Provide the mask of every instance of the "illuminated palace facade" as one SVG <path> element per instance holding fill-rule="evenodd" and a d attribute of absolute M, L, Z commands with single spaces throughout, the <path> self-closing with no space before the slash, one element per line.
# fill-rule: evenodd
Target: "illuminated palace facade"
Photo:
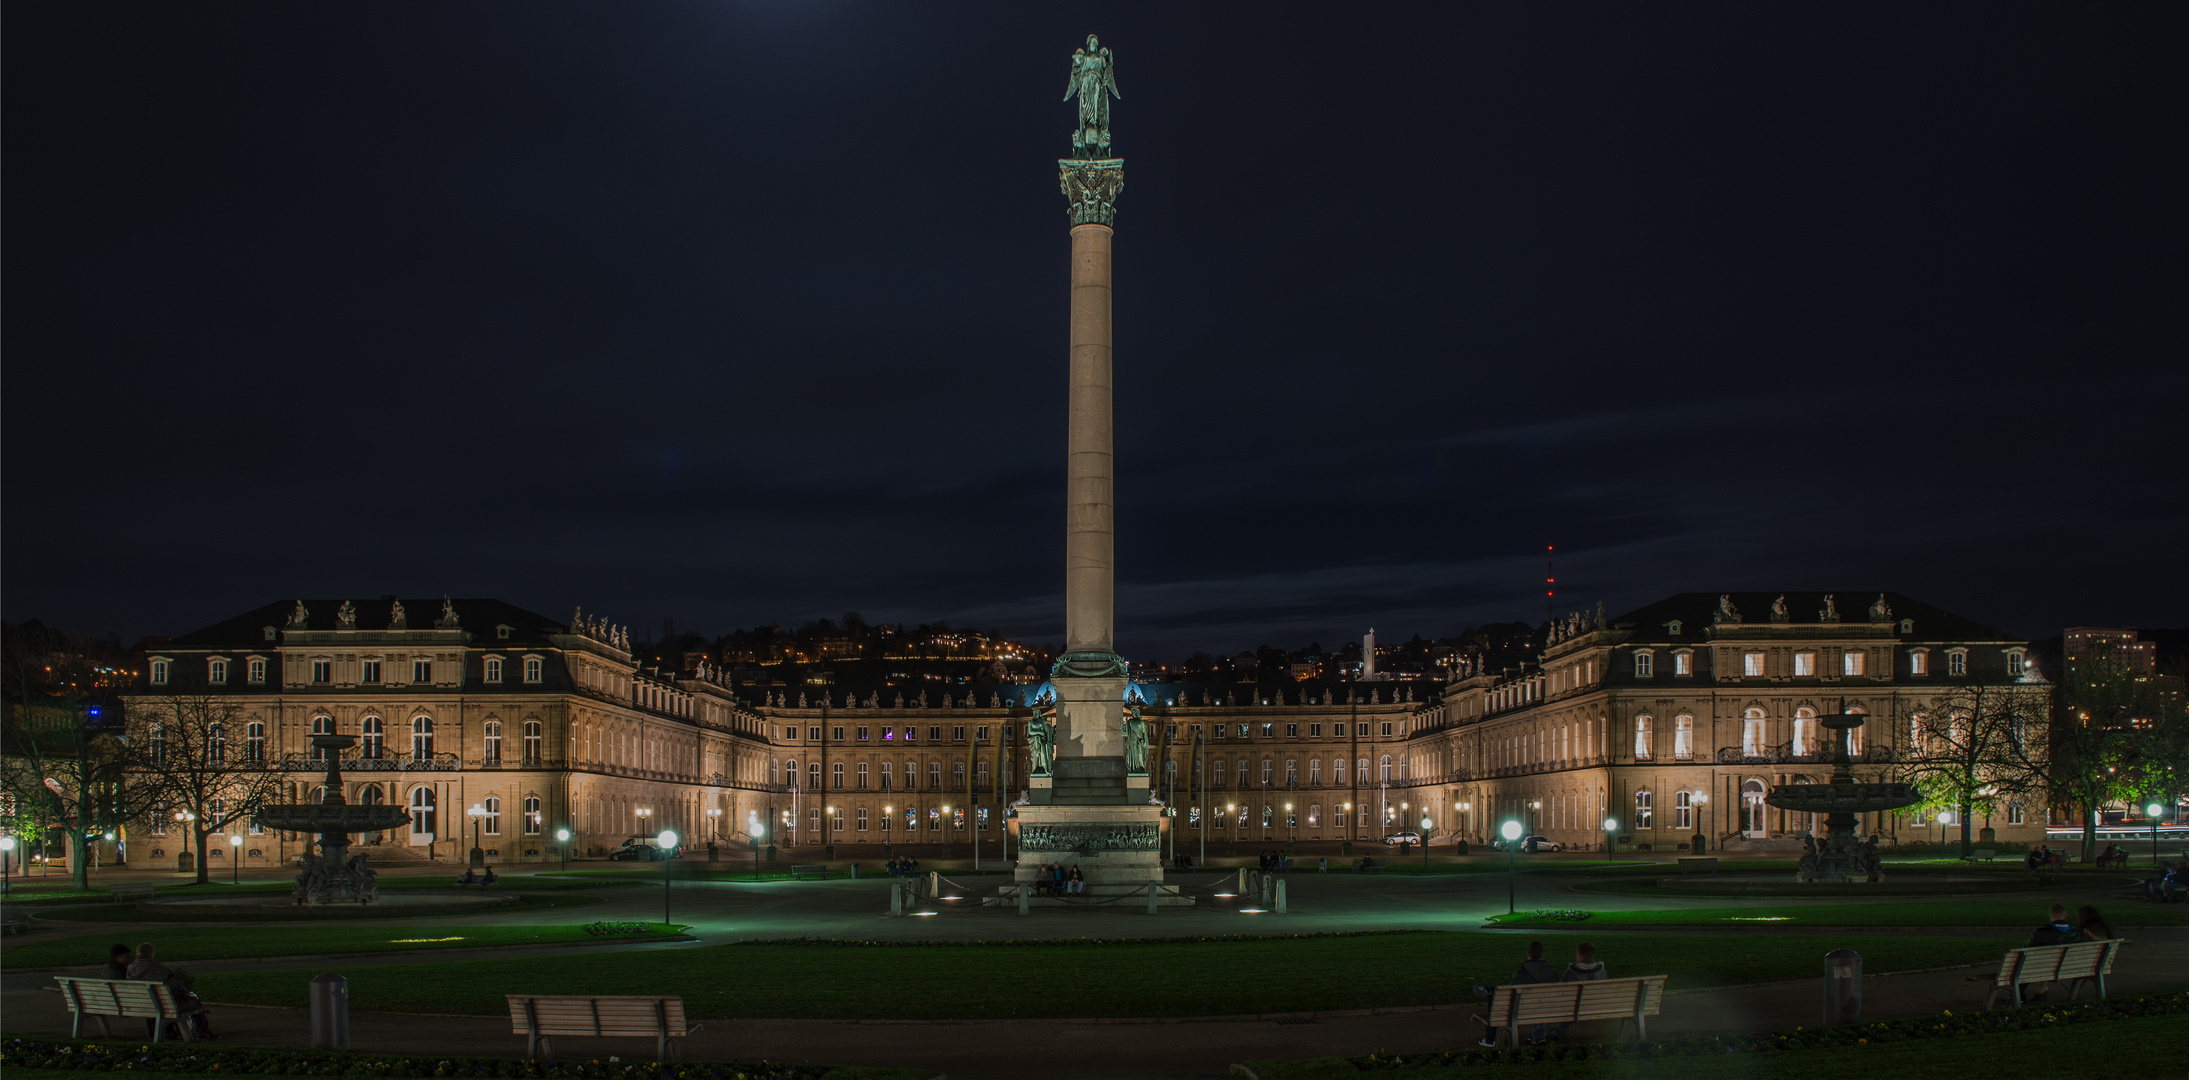
<path fill-rule="evenodd" d="M 1026 783 L 1022 732 L 1033 687 L 988 685 L 863 693 L 734 687 L 710 664 L 675 673 L 640 666 L 621 630 L 579 613 L 561 623 L 494 600 L 405 600 L 283 600 L 166 643 L 145 656 L 138 695 L 212 694 L 235 704 L 231 750 L 291 776 L 289 797 L 315 800 L 324 766 L 309 744 L 314 733 L 356 736 L 342 763 L 348 802 L 403 804 L 413 821 L 370 848 L 378 863 L 461 857 L 474 837 L 494 862 L 560 859 L 557 830 L 570 829 L 574 855 L 593 855 L 664 828 L 738 858 L 763 822 L 770 842 L 814 858 L 826 843 L 842 857 L 878 854 L 882 844 L 993 843 L 1006 823 L 995 811 L 998 779 L 1011 799 Z M 1819 716 L 1851 709 L 1873 717 L 1854 743 L 1857 779 L 1881 779 L 1907 753 L 1904 717 L 1945 686 L 2039 683 L 2022 641 L 1893 594 L 1840 618 L 1820 594 L 1683 594 L 1611 620 L 1574 616 L 1558 626 L 1537 661 L 1502 673 L 1461 669 L 1451 682 L 1145 687 L 1174 846 L 1380 839 L 1430 820 L 1437 833 L 1481 843 L 1508 818 L 1567 846 L 1600 846 L 1607 815 L 1634 844 L 1666 850 L 1701 833 L 1712 846 L 1785 844 L 1813 825 L 1762 804 L 1772 787 L 1828 779 Z M 238 823 L 246 865 L 283 862 L 302 852 L 304 837 L 253 833 Z M 2042 809 L 2005 808 L 1991 824 L 2002 840 L 2041 840 Z M 155 819 L 129 845 L 160 859 L 182 850 L 183 837 Z"/>

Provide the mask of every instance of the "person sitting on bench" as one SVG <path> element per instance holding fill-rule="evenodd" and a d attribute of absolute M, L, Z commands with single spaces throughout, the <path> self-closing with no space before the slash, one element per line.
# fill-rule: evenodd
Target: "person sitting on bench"
<path fill-rule="evenodd" d="M 1508 980 L 1507 985 L 1520 984 L 1549 983 L 1559 981 L 1558 974 L 1544 959 L 1544 945 L 1539 941 L 1530 941 L 1526 947 L 1526 958 L 1514 975 Z M 1494 1026 L 1487 1029 L 1479 1044 L 1484 1047 L 1497 1047 L 1500 1028 Z M 1476 997 L 1486 1001 L 1493 997 L 1493 987 L 1477 984 L 1473 989 Z M 1531 1042 L 1543 1042 L 1544 1026 L 1537 1024 Z M 1515 1032 L 1515 1044 L 1520 1040 Z"/>

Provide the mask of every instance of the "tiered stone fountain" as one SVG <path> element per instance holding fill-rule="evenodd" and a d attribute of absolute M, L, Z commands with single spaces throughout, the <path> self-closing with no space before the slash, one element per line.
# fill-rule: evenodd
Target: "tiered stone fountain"
<path fill-rule="evenodd" d="M 1850 771 L 1849 732 L 1864 725 L 1862 714 L 1843 714 L 1820 719 L 1821 726 L 1833 732 L 1834 773 L 1827 785 L 1778 786 L 1765 800 L 1768 805 L 1789 811 L 1826 814 L 1827 836 L 1820 847 L 1813 838 L 1804 838 L 1805 852 L 1796 870 L 1797 882 L 1878 882 L 1882 880 L 1876 835 L 1859 841 L 1854 833 L 1857 814 L 1898 809 L 1921 801 L 1915 786 L 1904 783 L 1856 783 Z"/>
<path fill-rule="evenodd" d="M 269 806 L 254 815 L 255 822 L 266 829 L 319 833 L 318 853 L 304 853 L 292 900 L 295 905 L 349 902 L 372 904 L 377 897 L 376 873 L 366 865 L 367 855 L 349 856 L 350 834 L 392 830 L 411 821 L 408 812 L 393 805 L 349 805 L 345 800 L 339 765 L 341 753 L 356 744 L 355 736 L 321 734 L 310 737 L 313 746 L 327 754 L 326 793 L 320 803 Z"/>

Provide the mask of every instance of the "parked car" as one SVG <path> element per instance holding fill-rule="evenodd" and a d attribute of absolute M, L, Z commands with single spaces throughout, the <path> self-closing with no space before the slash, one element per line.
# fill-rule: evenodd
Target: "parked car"
<path fill-rule="evenodd" d="M 1493 840 L 1492 845 L 1493 850 L 1502 851 L 1507 850 L 1509 844 L 1517 845 L 1521 852 L 1531 854 L 1562 851 L 1562 845 L 1546 837 L 1538 835 L 1529 835 L 1514 841 L 1508 841 L 1500 837 Z"/>
<path fill-rule="evenodd" d="M 1410 844 L 1420 844 L 1422 841 L 1419 833 L 1409 831 L 1386 835 L 1381 842 L 1387 845 Z"/>
<path fill-rule="evenodd" d="M 660 859 L 663 853 L 653 837 L 633 836 L 627 838 L 620 846 L 610 852 L 606 858 L 615 861 L 654 861 Z M 670 851 L 671 857 L 682 857 L 683 849 L 680 845 Z"/>

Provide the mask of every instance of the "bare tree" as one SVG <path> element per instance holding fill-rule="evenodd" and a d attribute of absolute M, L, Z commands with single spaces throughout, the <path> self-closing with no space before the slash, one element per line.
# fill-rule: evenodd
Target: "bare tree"
<path fill-rule="evenodd" d="M 235 700 L 211 694 L 186 692 L 133 699 L 129 724 L 133 738 L 144 746 L 147 776 L 167 810 L 173 811 L 188 829 L 196 849 L 197 881 L 203 883 L 209 880 L 205 839 L 273 802 L 282 789 L 281 774 L 270 770 L 265 730 L 255 727 Z"/>
<path fill-rule="evenodd" d="M 88 888 L 90 839 L 137 820 L 157 795 L 141 778 L 142 749 L 127 738 L 117 693 L 133 674 L 112 645 L 83 640 L 34 622 L 6 628 L 0 652 L 0 700 L 4 700 L 4 716 L 0 716 L 0 802 L 13 819 L 7 824 L 46 840 L 54 828 L 64 829 L 72 881 L 78 889 Z"/>
<path fill-rule="evenodd" d="M 1894 767 L 1898 777 L 1919 787 L 1929 805 L 1953 807 L 1957 811 L 1962 856 L 1971 853 L 1971 819 L 1976 811 L 1990 816 L 2004 803 L 2034 797 L 2045 791 L 2046 769 L 2045 719 L 2049 711 L 2049 689 L 2040 685 L 1977 685 L 1947 687 L 1925 699 L 1901 702 L 1899 712 L 1909 734 L 1908 751 Z"/>

